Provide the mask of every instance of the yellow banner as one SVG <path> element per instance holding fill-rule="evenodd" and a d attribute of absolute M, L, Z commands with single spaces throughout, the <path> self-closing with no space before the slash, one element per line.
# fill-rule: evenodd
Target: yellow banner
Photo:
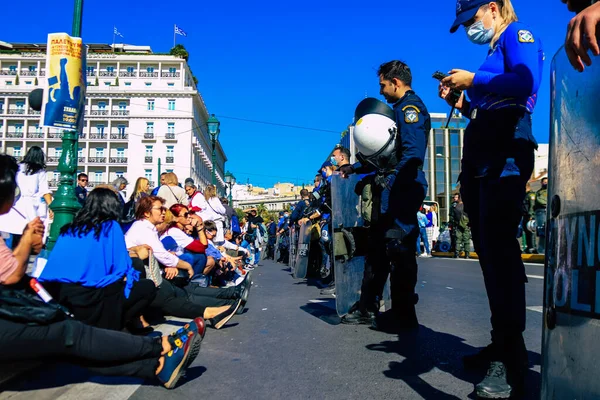
<path fill-rule="evenodd" d="M 47 86 L 44 92 L 44 102 L 42 108 L 42 118 L 43 126 L 61 128 L 81 132 L 83 124 L 86 82 L 84 73 L 86 68 L 86 50 L 81 38 L 72 37 L 65 33 L 48 34 L 46 66 Z"/>

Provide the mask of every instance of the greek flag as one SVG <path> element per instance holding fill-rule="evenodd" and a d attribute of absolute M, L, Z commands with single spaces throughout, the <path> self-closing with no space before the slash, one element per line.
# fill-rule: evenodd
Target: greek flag
<path fill-rule="evenodd" d="M 114 27 L 114 35 L 119 36 L 123 38 L 123 35 L 119 32 L 118 31 L 116 27 Z"/>
<path fill-rule="evenodd" d="M 188 35 L 180 28 L 176 25 L 175 24 L 174 29 L 175 34 L 181 35 L 185 37 Z"/>

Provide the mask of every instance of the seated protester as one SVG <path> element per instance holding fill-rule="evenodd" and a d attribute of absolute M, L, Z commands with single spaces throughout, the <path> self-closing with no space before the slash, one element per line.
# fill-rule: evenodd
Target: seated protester
<path fill-rule="evenodd" d="M 105 188 L 96 188 L 90 192 L 83 207 L 79 210 L 72 222 L 62 227 L 54 248 L 39 278 L 39 282 L 47 282 L 47 287 L 60 304 L 68 308 L 78 320 L 100 328 L 120 330 L 127 325 L 132 332 L 150 326 L 139 318 L 154 299 L 157 291 L 152 281 L 145 279 L 140 280 L 140 272 L 134 268 L 126 246 L 123 232 L 118 222 L 122 213 L 121 201 L 113 191 Z M 139 269 L 143 271 L 143 265 L 138 258 Z"/>
<path fill-rule="evenodd" d="M 24 320 L 11 319 L 0 315 L 0 363 L 7 364 L 18 361 L 39 360 L 47 360 L 53 362 L 68 362 L 87 368 L 95 374 L 118 376 L 131 376 L 146 379 L 157 379 L 167 388 L 173 388 L 197 355 L 205 332 L 204 321 L 199 317 L 173 334 L 160 338 L 134 336 L 126 333 L 96 328 L 62 315 L 43 324 L 35 321 L 27 321 L 26 317 L 32 313 L 24 311 L 21 316 Z M 23 290 L 20 284 L 29 278 L 25 275 L 30 255 L 39 253 L 43 244 L 44 226 L 38 217 L 28 223 L 15 250 L 11 251 L 0 236 L 0 290 Z M 16 181 L 17 163 L 14 158 L 6 155 L 0 155 L 0 215 L 6 214 L 13 205 L 17 186 Z M 5 305 L 0 301 L 0 308 Z M 178 348 L 183 351 L 172 351 Z"/>
<path fill-rule="evenodd" d="M 175 254 L 179 259 L 187 262 L 192 266 L 194 273 L 191 279 L 204 277 L 203 272 L 206 265 L 206 257 L 205 252 L 207 245 L 207 241 L 203 231 L 199 231 L 199 238 L 195 239 L 185 232 L 186 226 L 190 226 L 190 215 L 187 207 L 181 204 L 176 204 L 170 207 L 170 210 L 173 215 L 173 220 L 170 225 L 161 236 L 161 240 L 167 237 L 173 238 L 177 245 Z"/>
<path fill-rule="evenodd" d="M 159 239 L 156 226 L 163 223 L 166 211 L 162 198 L 152 196 L 141 198 L 136 213 L 136 220 L 125 236 L 127 249 L 142 245 L 148 245 L 152 250 L 154 258 L 164 266 L 164 271 L 159 270 L 155 262 L 149 261 L 146 271 L 149 278 L 153 280 L 158 289 L 157 295 L 151 306 L 159 309 L 167 315 L 187 318 L 191 315 L 202 315 L 212 323 L 213 327 L 219 329 L 231 319 L 241 304 L 241 300 L 230 300 L 227 305 L 220 307 L 205 307 L 206 298 L 194 295 L 172 284 L 168 279 L 172 279 L 178 275 L 178 268 L 187 271 L 189 276 L 193 277 L 193 270 L 190 264 L 181 260 L 176 256 L 167 251 Z M 163 271 L 166 279 L 162 276 Z"/>

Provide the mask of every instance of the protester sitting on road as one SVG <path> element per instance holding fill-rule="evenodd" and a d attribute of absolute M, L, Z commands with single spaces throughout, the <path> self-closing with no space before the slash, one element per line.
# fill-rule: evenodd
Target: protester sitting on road
<path fill-rule="evenodd" d="M 132 332 L 148 326 L 143 320 L 140 327 L 140 317 L 156 296 L 156 288 L 152 281 L 140 278 L 140 272 L 144 272 L 143 264 L 136 257 L 138 272 L 134 267 L 125 243 L 124 236 L 118 221 L 122 212 L 121 202 L 113 191 L 103 188 L 96 188 L 88 196 L 84 205 L 79 211 L 72 222 L 63 227 L 53 250 L 39 278 L 40 282 L 48 282 L 48 289 L 60 303 L 70 309 L 77 319 L 94 326 L 107 329 L 121 330 L 127 325 Z"/>
<path fill-rule="evenodd" d="M 159 308 L 164 314 L 187 318 L 191 315 L 202 315 L 211 322 L 216 329 L 220 329 L 234 315 L 241 303 L 241 300 L 229 300 L 229 306 L 215 307 L 206 307 L 206 298 L 202 296 L 197 296 L 172 284 L 169 280 L 175 278 L 178 274 L 178 269 L 185 270 L 191 278 L 194 272 L 190 264 L 181 260 L 175 255 L 166 250 L 159 239 L 156 226 L 164 222 L 164 217 L 167 210 L 163 205 L 165 201 L 159 197 L 149 196 L 140 200 L 136 215 L 137 220 L 131 227 L 125 236 L 127 249 L 142 245 L 148 245 L 152 250 L 154 258 L 164 266 L 164 275 L 166 279 L 163 279 L 162 272 L 153 260 L 149 260 L 147 271 L 148 277 L 153 280 L 159 290 L 154 301 L 150 306 Z"/>
<path fill-rule="evenodd" d="M 197 355 L 205 332 L 204 321 L 199 317 L 171 335 L 158 338 L 134 336 L 126 333 L 96 328 L 69 318 L 63 314 L 44 324 L 26 319 L 29 309 L 16 309 L 24 319 L 19 321 L 0 316 L 0 363 L 7 364 L 11 362 L 46 359 L 52 362 L 67 361 L 89 369 L 93 372 L 101 375 L 130 376 L 148 379 L 157 379 L 167 388 L 173 388 Z M 0 290 L 18 290 L 26 293 L 19 283 L 29 278 L 25 275 L 30 255 L 39 253 L 42 247 L 42 238 L 44 234 L 44 226 L 38 217 L 27 224 L 20 241 L 13 253 L 6 245 L 0 236 Z M 11 208 L 14 202 L 18 166 L 15 159 L 6 155 L 0 155 L 0 215 L 6 214 Z M 46 303 L 40 302 L 40 308 Z M 5 305 L 0 301 L 0 308 Z M 172 351 L 178 348 L 183 351 Z"/>

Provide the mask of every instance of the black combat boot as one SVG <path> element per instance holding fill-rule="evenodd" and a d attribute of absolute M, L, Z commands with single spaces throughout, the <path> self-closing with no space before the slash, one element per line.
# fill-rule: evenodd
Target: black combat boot
<path fill-rule="evenodd" d="M 476 394 L 479 398 L 492 399 L 507 399 L 511 397 L 512 392 L 512 388 L 509 384 L 507 378 L 507 372 L 506 365 L 500 361 L 492 361 L 489 366 L 486 376 L 475 388 Z"/>
<path fill-rule="evenodd" d="M 469 259 L 470 257 L 470 252 L 466 251 L 465 254 L 465 259 Z"/>
<path fill-rule="evenodd" d="M 455 251 L 454 255 L 453 256 L 454 260 L 455 259 L 459 258 L 459 251 Z"/>

